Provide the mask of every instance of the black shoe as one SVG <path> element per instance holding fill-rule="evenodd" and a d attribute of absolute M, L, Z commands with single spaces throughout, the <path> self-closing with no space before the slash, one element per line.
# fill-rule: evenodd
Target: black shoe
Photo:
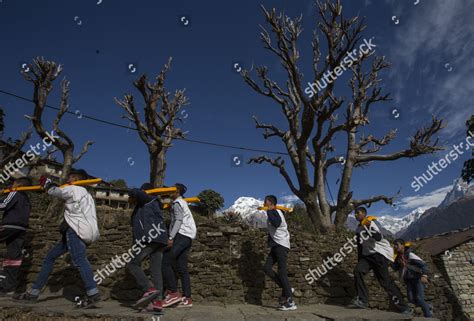
<path fill-rule="evenodd" d="M 0 297 L 9 297 L 13 296 L 15 291 L 14 290 L 16 289 L 11 289 L 9 290 L 2 287 L 4 286 L 0 286 Z"/>
<path fill-rule="evenodd" d="M 14 291 L 8 291 L 8 292 L 4 290 L 0 290 L 0 297 L 10 297 L 14 295 Z"/>
<path fill-rule="evenodd" d="M 36 303 L 39 297 L 39 295 L 33 295 L 29 292 L 23 292 L 25 293 L 18 294 L 13 296 L 13 300 L 25 302 L 30 303 Z"/>
<path fill-rule="evenodd" d="M 102 300 L 100 295 L 99 293 L 93 294 L 95 295 L 85 297 L 83 300 L 81 300 L 76 303 L 78 308 L 84 308 L 86 309 L 91 308 L 96 306 L 96 304 Z"/>
<path fill-rule="evenodd" d="M 278 309 L 278 310 L 282 311 L 286 311 L 295 310 L 297 309 L 297 307 L 295 303 L 292 298 L 288 298 L 284 304 L 279 306 Z"/>
<path fill-rule="evenodd" d="M 355 308 L 366 309 L 368 308 L 368 304 L 367 303 L 362 301 L 357 297 L 358 298 L 353 299 L 349 305 L 348 307 L 351 308 Z"/>

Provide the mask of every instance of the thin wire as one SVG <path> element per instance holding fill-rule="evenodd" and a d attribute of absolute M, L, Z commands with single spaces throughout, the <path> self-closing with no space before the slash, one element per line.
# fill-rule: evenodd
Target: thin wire
<path fill-rule="evenodd" d="M 193 143 L 225 148 L 236 149 L 240 150 L 260 152 L 280 155 L 289 156 L 289 154 L 287 153 L 257 149 L 245 147 L 223 144 L 216 143 L 205 141 L 195 140 L 186 138 L 172 137 L 175 139 Z M 95 117 L 86 115 L 81 113 L 81 117 L 94 121 L 112 126 L 138 131 L 136 130 L 138 129 L 124 125 Z M 25 97 L 9 92 L 0 89 L 0 93 L 22 100 L 30 102 L 34 102 L 34 101 Z M 329 185 L 326 176 L 325 181 L 333 204 L 335 204 L 333 196 Z M 61 110 L 57 107 L 51 106 L 52 105 L 45 104 L 45 107 L 55 110 Z M 76 113 L 68 110 L 66 113 L 78 116 Z M 162 135 L 165 137 L 169 137 L 170 136 Z"/>
<path fill-rule="evenodd" d="M 267 150 L 244 147 L 232 145 L 222 144 L 211 142 L 192 139 L 176 137 L 172 137 L 171 138 L 175 139 L 180 140 L 188 142 L 219 147 L 226 148 L 243 150 L 248 151 L 260 152 L 280 155 L 289 156 L 288 153 L 272 151 Z M 95 117 L 80 113 L 81 117 L 94 121 L 105 124 L 130 130 L 134 130 L 137 131 L 137 129 L 135 128 Z M 33 100 L 23 97 L 13 93 L 2 90 L 0 90 L 0 93 L 26 101 L 30 102 L 34 102 Z M 45 107 L 55 110 L 60 110 L 59 108 L 46 104 Z M 78 116 L 77 112 L 66 111 L 66 113 Z M 170 137 L 164 134 L 162 136 L 166 137 Z"/>

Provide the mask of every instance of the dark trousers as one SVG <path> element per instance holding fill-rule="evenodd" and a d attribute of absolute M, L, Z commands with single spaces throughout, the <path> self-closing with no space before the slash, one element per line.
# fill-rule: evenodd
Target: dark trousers
<path fill-rule="evenodd" d="M 151 243 L 146 246 L 143 250 L 128 263 L 127 267 L 130 273 L 133 275 L 139 286 L 143 291 L 147 291 L 153 285 L 154 288 L 159 291 L 159 295 L 158 299 L 162 299 L 163 293 L 162 263 L 163 255 L 164 245 L 155 243 Z M 148 278 L 144 272 L 141 266 L 143 260 L 148 257 L 150 258 L 150 268 L 152 280 L 152 285 Z"/>
<path fill-rule="evenodd" d="M 20 271 L 22 260 L 22 252 L 24 244 L 24 237 L 26 233 L 24 230 L 9 228 L 4 228 L 0 226 L 0 242 L 5 243 L 7 249 L 5 258 L 4 258 L 2 270 L 0 273 L 0 290 L 7 292 L 14 291 L 18 284 L 18 278 Z"/>
<path fill-rule="evenodd" d="M 264 273 L 268 276 L 282 288 L 282 296 L 286 298 L 292 298 L 292 293 L 291 288 L 288 277 L 287 268 L 287 263 L 288 249 L 280 245 L 274 245 L 271 249 L 264 266 Z M 273 267 L 276 262 L 278 265 L 278 274 L 273 269 Z"/>
<path fill-rule="evenodd" d="M 188 254 L 192 244 L 192 239 L 178 233 L 174 239 L 172 247 L 164 252 L 163 261 L 163 277 L 168 290 L 175 293 L 177 290 L 177 283 L 172 265 L 176 263 L 178 273 L 181 279 L 184 297 L 191 298 L 191 289 L 190 278 L 187 267 L 188 263 Z"/>
<path fill-rule="evenodd" d="M 390 278 L 388 270 L 388 260 L 382 255 L 377 253 L 372 255 L 360 257 L 358 262 L 354 270 L 355 284 L 357 294 L 360 300 L 366 303 L 368 302 L 368 291 L 363 277 L 372 269 L 379 283 L 391 298 L 396 307 L 401 310 L 407 309 L 407 305 L 404 303 L 402 295 L 400 291 Z"/>
<path fill-rule="evenodd" d="M 424 286 L 421 282 L 419 278 L 417 279 L 409 279 L 405 280 L 406 285 L 407 289 L 407 295 L 409 302 L 410 302 L 422 308 L 423 313 L 425 317 L 432 317 L 431 309 L 428 303 L 426 303 L 424 296 Z"/>

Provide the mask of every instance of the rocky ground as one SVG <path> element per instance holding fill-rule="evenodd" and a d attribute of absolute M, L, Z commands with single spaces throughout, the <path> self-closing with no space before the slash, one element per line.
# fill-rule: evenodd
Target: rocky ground
<path fill-rule="evenodd" d="M 165 309 L 164 315 L 154 315 L 135 311 L 125 304 L 114 300 L 108 300 L 100 303 L 98 307 L 86 310 L 75 308 L 74 303 L 69 301 L 58 295 L 54 295 L 41 298 L 39 302 L 31 304 L 18 303 L 8 298 L 0 298 L 0 320 L 94 320 L 107 321 L 111 320 L 164 321 L 170 320 L 197 321 L 201 320 L 211 321 L 218 320 L 253 321 L 294 320 L 335 321 L 342 320 L 347 321 L 352 320 L 356 321 L 389 320 L 438 320 L 436 319 L 415 318 L 405 317 L 400 314 L 372 309 L 364 310 L 354 310 L 332 305 L 302 305 L 295 311 L 281 312 L 270 306 L 262 306 L 246 304 L 196 304 L 191 308 L 184 309 L 174 308 Z"/>

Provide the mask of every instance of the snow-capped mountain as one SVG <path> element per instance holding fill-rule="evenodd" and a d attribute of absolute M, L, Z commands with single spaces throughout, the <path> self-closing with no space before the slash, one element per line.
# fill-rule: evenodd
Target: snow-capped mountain
<path fill-rule="evenodd" d="M 224 211 L 229 211 L 237 213 L 239 213 L 243 219 L 249 216 L 262 211 L 257 210 L 258 207 L 263 205 L 263 201 L 252 197 L 240 197 L 234 202 L 235 203 L 226 210 Z"/>
<path fill-rule="evenodd" d="M 429 209 L 416 221 L 404 230 L 399 232 L 397 236 L 407 239 L 414 239 L 422 237 L 426 237 L 455 230 L 466 228 L 474 225 L 474 217 L 472 214 L 474 210 L 474 187 L 459 179 L 454 181 L 451 191 L 447 193 L 444 199 L 439 206 Z"/>
<path fill-rule="evenodd" d="M 414 210 L 407 215 L 402 217 L 386 216 L 382 216 L 378 218 L 379 223 L 386 229 L 395 235 L 399 236 L 405 233 L 412 224 L 414 226 L 418 224 L 421 218 L 425 219 L 434 211 L 427 211 L 430 209 L 428 208 L 421 207 Z M 445 208 L 459 200 L 466 197 L 474 197 L 474 187 L 468 184 L 460 178 L 453 181 L 453 185 L 450 191 L 446 195 L 444 199 L 437 207 L 433 207 L 433 209 L 441 209 Z"/>
<path fill-rule="evenodd" d="M 402 217 L 398 217 L 390 216 L 386 215 L 378 217 L 378 222 L 387 230 L 394 235 L 401 231 L 405 229 L 410 225 L 419 219 L 428 208 L 421 207 L 414 210 L 408 214 Z"/>
<path fill-rule="evenodd" d="M 448 192 L 445 198 L 440 204 L 438 207 L 443 208 L 448 206 L 457 200 L 463 197 L 467 197 L 474 196 L 474 186 L 470 185 L 462 180 L 462 178 L 460 178 L 455 180 L 454 179 L 452 191 Z"/>
<path fill-rule="evenodd" d="M 265 212 L 257 209 L 259 206 L 263 206 L 263 201 L 252 197 L 239 197 L 232 206 L 222 212 L 231 212 L 238 213 L 244 221 L 254 226 L 259 227 L 266 227 L 266 216 Z M 281 204 L 288 207 L 294 206 L 290 203 L 286 204 Z"/>

